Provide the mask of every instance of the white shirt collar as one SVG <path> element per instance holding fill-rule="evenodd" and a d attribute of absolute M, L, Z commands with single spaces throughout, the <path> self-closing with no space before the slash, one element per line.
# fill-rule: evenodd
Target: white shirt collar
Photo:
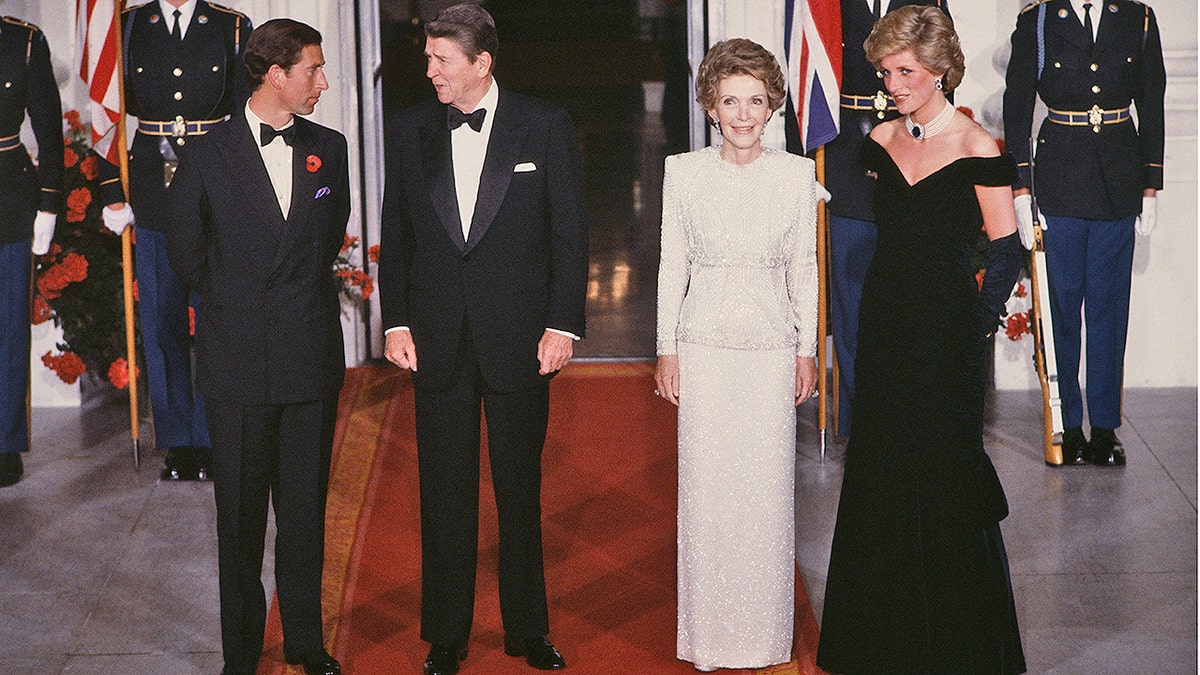
<path fill-rule="evenodd" d="M 889 10 L 890 0 L 880 0 L 880 10 L 881 16 L 886 15 Z M 874 9 L 874 0 L 865 0 L 869 12 L 873 13 Z"/>
<path fill-rule="evenodd" d="M 187 29 L 195 12 L 198 0 L 188 0 L 184 4 L 177 8 L 173 6 L 166 0 L 158 0 L 161 13 L 169 33 L 172 27 L 173 14 L 176 9 L 180 10 L 181 33 L 181 37 L 186 35 Z"/>
<path fill-rule="evenodd" d="M 488 111 L 485 117 L 485 125 L 494 114 L 498 100 L 498 88 L 494 77 L 492 77 L 487 91 L 481 99 L 472 110 L 464 111 L 468 114 L 482 108 Z"/>
<path fill-rule="evenodd" d="M 245 106 L 245 116 L 253 137 L 258 144 L 260 136 L 260 124 L 268 124 L 254 113 L 250 106 L 248 99 Z M 288 123 L 279 129 L 280 130 L 288 128 L 294 124 L 294 116 Z"/>

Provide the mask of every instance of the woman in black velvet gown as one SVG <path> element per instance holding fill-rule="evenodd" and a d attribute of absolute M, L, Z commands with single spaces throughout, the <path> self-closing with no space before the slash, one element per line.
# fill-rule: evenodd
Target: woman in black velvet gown
<path fill-rule="evenodd" d="M 1021 265 L 1010 186 L 1016 178 L 1015 166 L 981 127 L 954 109 L 944 96 L 962 81 L 963 56 L 950 20 L 937 8 L 908 6 L 885 15 L 864 45 L 903 117 L 877 126 L 863 146 L 862 164 L 876 176 L 875 207 L 879 241 L 863 290 L 856 367 L 858 382 L 825 598 L 817 665 L 832 673 L 1021 673 L 1025 668 L 999 521 L 1007 515 L 1005 495 L 982 443 L 987 344 Z M 987 269 L 980 287 L 970 261 L 981 226 L 990 240 Z"/>

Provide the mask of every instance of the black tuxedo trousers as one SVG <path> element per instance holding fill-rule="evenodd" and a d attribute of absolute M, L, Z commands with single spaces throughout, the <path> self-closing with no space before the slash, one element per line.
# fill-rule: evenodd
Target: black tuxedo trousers
<path fill-rule="evenodd" d="M 489 459 L 499 526 L 499 589 L 503 628 L 508 636 L 523 639 L 547 635 L 549 628 L 542 550 L 540 497 L 542 451 L 548 422 L 549 380 L 527 388 L 501 392 L 487 385 L 467 330 L 463 331 L 458 357 L 461 368 L 449 389 L 415 388 L 415 395 L 422 530 L 422 639 L 435 644 L 466 645 L 473 615 L 477 560 L 480 465 L 481 409 L 486 420 Z"/>

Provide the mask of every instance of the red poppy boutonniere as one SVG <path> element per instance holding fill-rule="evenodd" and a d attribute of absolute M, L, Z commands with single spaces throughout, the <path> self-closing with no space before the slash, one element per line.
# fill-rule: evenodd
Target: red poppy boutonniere
<path fill-rule="evenodd" d="M 306 160 L 306 168 L 308 172 L 313 173 L 317 172 L 320 168 L 322 164 L 321 159 L 315 155 L 309 155 Z"/>

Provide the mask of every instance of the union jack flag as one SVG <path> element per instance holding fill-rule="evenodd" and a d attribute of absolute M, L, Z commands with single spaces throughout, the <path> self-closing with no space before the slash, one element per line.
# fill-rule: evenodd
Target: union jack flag
<path fill-rule="evenodd" d="M 841 23 L 839 0 L 786 0 L 785 46 L 788 66 L 790 95 L 797 117 L 803 149 L 807 152 L 834 139 L 839 131 L 838 110 L 842 72 Z"/>
<path fill-rule="evenodd" d="M 89 102 L 87 115 L 90 119 L 92 145 L 95 151 L 114 165 L 118 163 L 121 149 L 114 141 L 114 129 L 121 114 L 121 93 L 118 65 L 121 56 L 118 50 L 118 34 L 120 19 L 119 0 L 76 0 L 75 13 L 78 53 L 77 73 L 86 85 Z"/>

